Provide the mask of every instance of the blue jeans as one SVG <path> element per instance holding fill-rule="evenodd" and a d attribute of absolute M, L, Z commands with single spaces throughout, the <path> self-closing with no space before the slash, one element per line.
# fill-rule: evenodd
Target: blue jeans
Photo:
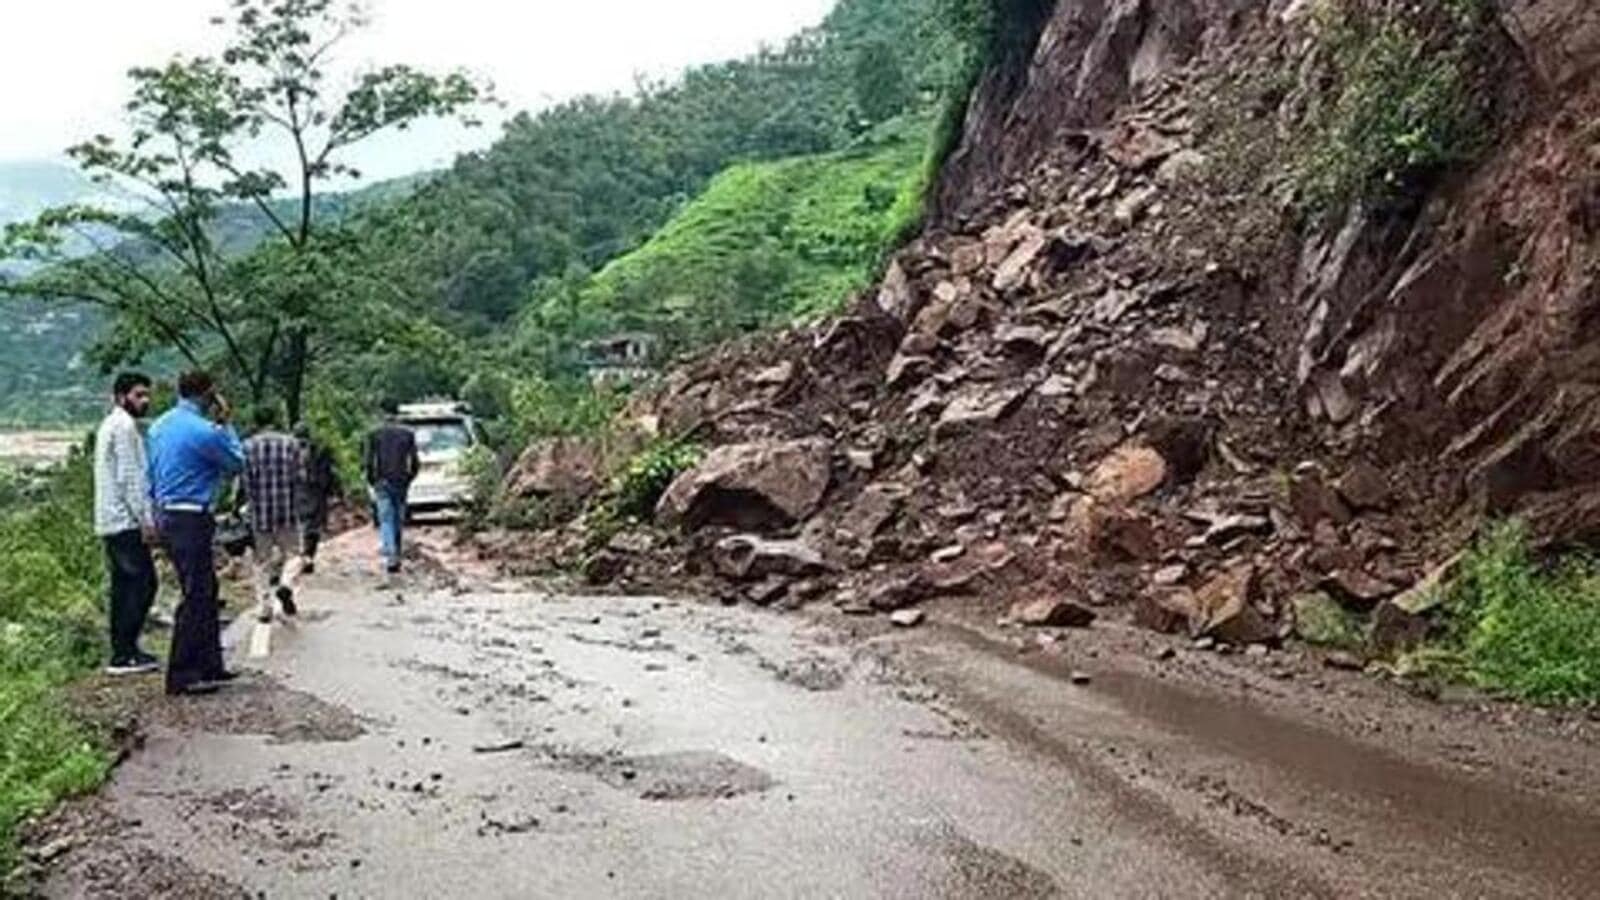
<path fill-rule="evenodd" d="M 374 486 L 376 514 L 380 532 L 380 551 L 384 564 L 390 568 L 397 567 L 401 561 L 403 532 L 406 510 L 408 485 L 382 482 Z"/>

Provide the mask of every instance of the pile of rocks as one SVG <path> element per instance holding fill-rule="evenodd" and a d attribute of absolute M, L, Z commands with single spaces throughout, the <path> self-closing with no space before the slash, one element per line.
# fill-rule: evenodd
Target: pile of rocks
<path fill-rule="evenodd" d="M 1283 214 L 1273 172 L 1261 172 L 1261 186 L 1220 169 L 1244 157 L 1215 113 L 1251 66 L 1294 71 L 1306 50 L 1287 5 L 1185 1 L 1167 18 L 1130 31 L 1116 17 L 1156 15 L 1137 3 L 1095 10 L 1065 3 L 1048 22 L 1023 88 L 992 78 L 976 99 L 965 145 L 945 172 L 940 211 L 924 234 L 897 253 L 877 287 L 831 321 L 718 348 L 676 369 L 626 413 L 640 430 L 690 436 L 714 449 L 666 492 L 652 534 L 621 533 L 599 552 L 591 576 L 633 582 L 704 576 L 729 598 L 764 604 L 830 600 L 851 613 L 892 614 L 943 594 L 977 594 L 1022 622 L 1083 625 L 1110 613 L 1226 645 L 1271 642 L 1353 616 L 1370 618 L 1384 648 L 1419 641 L 1449 560 L 1485 514 L 1483 473 L 1515 499 L 1556 486 L 1581 462 L 1577 451 L 1593 392 L 1559 391 L 1530 407 L 1552 411 L 1504 445 L 1489 439 L 1521 421 L 1522 372 L 1432 310 L 1412 329 L 1392 312 L 1416 301 L 1423 274 L 1454 258 L 1453 278 L 1473 271 L 1465 244 L 1421 256 L 1442 216 L 1396 223 L 1356 210 L 1338 227 L 1301 234 Z M 1043 125 L 1018 110 L 1053 84 L 1082 86 Z M 1272 124 L 1297 102 L 1293 92 L 1258 96 L 1239 116 Z M 563 472 L 561 447 L 529 450 Z M 1121 46 L 1116 35 L 1136 33 L 1160 46 Z M 1547 445 L 1572 451 L 1548 465 Z M 1471 313 L 1494 319 L 1485 299 Z"/>

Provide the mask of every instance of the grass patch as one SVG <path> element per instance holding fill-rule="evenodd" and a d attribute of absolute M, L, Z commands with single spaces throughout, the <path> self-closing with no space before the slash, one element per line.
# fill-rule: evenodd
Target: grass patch
<path fill-rule="evenodd" d="M 17 862 L 16 829 L 26 818 L 45 811 L 62 798 L 91 790 L 104 779 L 110 759 L 98 735 L 72 717 L 61 700 L 61 688 L 98 662 L 102 647 L 104 578 L 101 547 L 89 524 L 92 496 L 89 462 L 80 455 L 68 462 L 63 470 L 26 499 L 12 498 L 0 511 L 0 885 Z"/>
<path fill-rule="evenodd" d="M 1488 108 L 1478 77 L 1486 47 L 1489 10 L 1483 0 L 1445 0 L 1418 8 L 1361 0 L 1325 0 L 1318 8 L 1315 29 L 1326 89 L 1318 93 L 1304 125 L 1311 132 L 1296 171 L 1303 204 L 1313 213 L 1334 213 L 1355 202 L 1390 203 L 1420 194 L 1440 172 L 1475 158 L 1485 141 Z"/>
<path fill-rule="evenodd" d="M 1600 702 L 1600 564 L 1587 555 L 1569 556 L 1553 564 L 1542 565 L 1529 548 L 1523 527 L 1511 522 L 1490 528 L 1466 557 L 1445 601 L 1450 617 L 1448 649 L 1454 652 L 1456 669 L 1474 684 L 1523 700 L 1551 705 L 1574 705 Z"/>

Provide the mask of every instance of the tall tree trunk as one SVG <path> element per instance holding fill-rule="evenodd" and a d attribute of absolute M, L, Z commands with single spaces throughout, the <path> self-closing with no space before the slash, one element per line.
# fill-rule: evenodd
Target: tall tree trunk
<path fill-rule="evenodd" d="M 304 325 L 296 325 L 289 331 L 286 341 L 286 353 L 284 379 L 284 394 L 290 423 L 297 423 L 301 420 L 307 373 L 309 366 L 309 333 Z"/>

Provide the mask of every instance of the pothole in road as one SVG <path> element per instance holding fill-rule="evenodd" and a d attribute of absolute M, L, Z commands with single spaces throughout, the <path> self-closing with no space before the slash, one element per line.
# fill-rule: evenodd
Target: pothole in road
<path fill-rule="evenodd" d="M 942 898 L 1006 898 L 1012 900 L 1031 898 L 1053 898 L 1061 895 L 1058 885 L 1050 875 L 1014 857 L 978 843 L 953 829 L 941 829 L 930 842 L 939 862 L 928 875 L 932 875 L 931 896 Z"/>
<path fill-rule="evenodd" d="M 714 751 L 688 751 L 647 755 L 593 754 L 543 746 L 540 750 L 550 759 L 553 767 L 592 775 L 616 789 L 627 791 L 649 801 L 674 801 L 704 799 L 727 799 L 748 794 L 763 792 L 778 784 L 767 772 Z"/>
<path fill-rule="evenodd" d="M 255 674 L 229 684 L 212 697 L 178 698 L 162 696 L 160 679 L 128 681 L 93 679 L 74 689 L 73 697 L 86 719 L 139 736 L 149 724 L 182 733 L 207 733 L 231 735 L 268 735 L 276 743 L 348 742 L 368 733 L 361 718 L 349 710 L 302 691 L 291 689 L 269 676 Z"/>

